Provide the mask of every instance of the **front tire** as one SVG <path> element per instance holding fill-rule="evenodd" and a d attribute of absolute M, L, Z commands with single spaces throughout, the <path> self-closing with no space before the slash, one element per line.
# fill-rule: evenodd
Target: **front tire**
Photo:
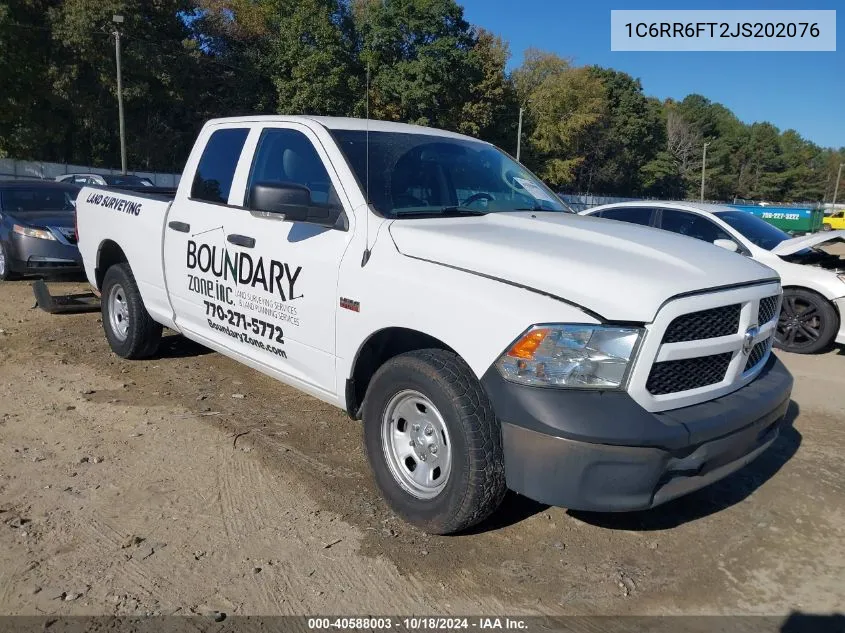
<path fill-rule="evenodd" d="M 465 363 L 453 353 L 437 349 L 411 351 L 387 361 L 376 373 L 369 385 L 363 407 L 365 449 L 378 486 L 392 509 L 410 523 L 430 533 L 445 534 L 461 531 L 479 523 L 498 508 L 506 492 L 501 430 L 490 403 L 477 378 Z"/>
<path fill-rule="evenodd" d="M 105 275 L 102 287 L 102 299 L 101 306 L 103 327 L 111 349 L 119 356 L 126 359 L 139 359 L 151 357 L 157 352 L 163 328 L 151 318 L 144 305 L 131 269 L 126 262 L 109 267 Z"/>
<path fill-rule="evenodd" d="M 784 290 L 782 307 L 777 326 L 775 346 L 787 352 L 802 354 L 811 354 L 825 350 L 832 344 L 839 327 L 839 316 L 831 303 L 819 294 L 803 288 L 793 288 Z"/>
<path fill-rule="evenodd" d="M 0 244 L 0 281 L 9 281 L 17 279 L 19 276 L 11 271 L 11 261 L 9 258 L 8 253 L 1 241 Z"/>

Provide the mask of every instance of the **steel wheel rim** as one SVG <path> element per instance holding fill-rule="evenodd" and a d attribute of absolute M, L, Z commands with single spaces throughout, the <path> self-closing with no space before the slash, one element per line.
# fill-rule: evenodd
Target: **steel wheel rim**
<path fill-rule="evenodd" d="M 784 297 L 782 309 L 778 319 L 777 332 L 779 341 L 785 346 L 798 349 L 811 346 L 819 340 L 824 325 L 819 307 L 815 302 L 798 297 Z"/>
<path fill-rule="evenodd" d="M 119 340 L 124 341 L 128 337 L 129 321 L 129 314 L 128 303 L 124 289 L 120 284 L 116 284 L 110 289 L 108 298 L 109 314 L 109 321 L 112 331 Z"/>
<path fill-rule="evenodd" d="M 420 392 L 413 390 L 404 390 L 394 395 L 387 404 L 382 417 L 381 430 L 382 447 L 387 465 L 396 482 L 407 492 L 418 499 L 432 499 L 442 492 L 448 482 L 451 469 L 451 442 L 446 424 L 441 414 L 430 400 Z"/>
<path fill-rule="evenodd" d="M 6 271 L 6 259 L 4 249 L 0 245 L 0 276 L 4 275 Z"/>

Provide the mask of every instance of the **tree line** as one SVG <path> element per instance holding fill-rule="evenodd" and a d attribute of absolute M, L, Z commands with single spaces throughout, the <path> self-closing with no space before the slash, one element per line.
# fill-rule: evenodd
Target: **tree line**
<path fill-rule="evenodd" d="M 513 154 L 516 150 L 519 113 L 523 108 L 522 160 L 553 187 L 568 192 L 672 198 L 698 197 L 704 144 L 707 148 L 705 198 L 717 200 L 830 201 L 845 149 L 822 148 L 791 130 L 781 131 L 769 123 L 744 124 L 727 108 L 696 93 L 676 102 L 646 96 L 638 79 L 610 68 L 577 65 L 553 53 L 528 49 L 520 66 L 508 71 L 509 47 L 500 37 L 466 22 L 461 5 L 449 0 L 0 0 L 0 156 L 98 166 L 119 166 L 113 14 L 121 14 L 122 63 L 129 166 L 137 170 L 181 171 L 201 123 L 212 117 L 262 113 L 362 116 L 442 127 L 493 142 Z"/>

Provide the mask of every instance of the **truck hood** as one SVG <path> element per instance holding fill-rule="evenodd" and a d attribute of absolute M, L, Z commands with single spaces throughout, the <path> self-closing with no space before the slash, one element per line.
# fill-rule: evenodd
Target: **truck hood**
<path fill-rule="evenodd" d="M 496 213 L 474 217 L 394 220 L 388 228 L 398 250 L 404 255 L 458 268 L 553 295 L 612 321 L 651 322 L 664 301 L 677 295 L 718 287 L 777 278 L 777 273 L 753 260 L 698 240 L 655 229 L 610 220 L 570 214 L 569 213 Z"/>
<path fill-rule="evenodd" d="M 824 231 L 794 238 L 783 241 L 771 250 L 772 253 L 781 256 L 786 256 L 797 252 L 803 249 L 822 245 L 829 242 L 841 241 L 845 240 L 845 230 L 838 230 L 836 231 Z"/>

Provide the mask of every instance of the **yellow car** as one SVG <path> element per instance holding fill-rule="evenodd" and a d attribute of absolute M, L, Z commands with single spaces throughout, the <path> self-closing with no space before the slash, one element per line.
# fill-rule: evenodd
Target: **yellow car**
<path fill-rule="evenodd" d="M 838 230 L 845 229 L 845 212 L 841 211 L 823 218 L 823 230 Z"/>

